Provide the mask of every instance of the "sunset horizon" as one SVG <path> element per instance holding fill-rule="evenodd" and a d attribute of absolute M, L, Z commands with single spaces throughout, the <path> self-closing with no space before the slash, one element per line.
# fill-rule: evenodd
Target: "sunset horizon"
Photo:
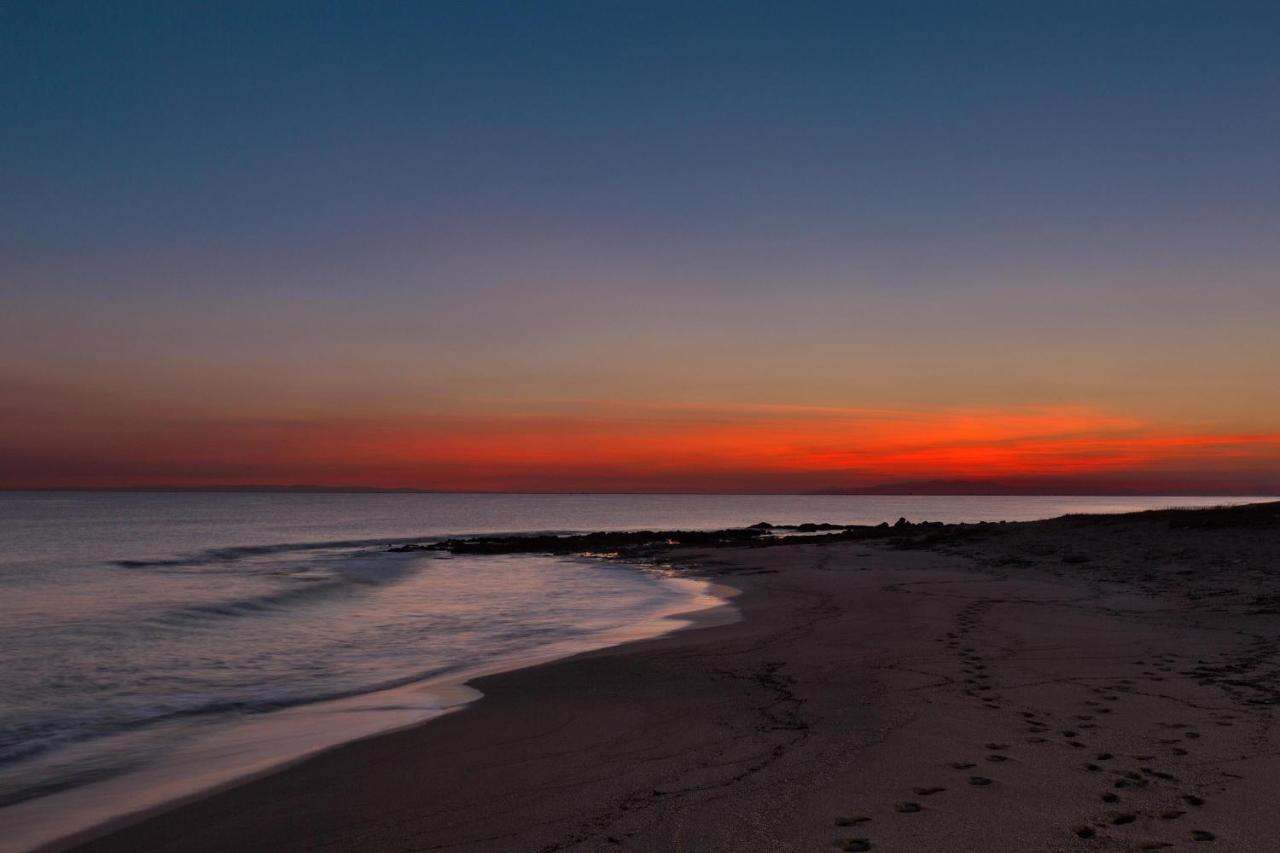
<path fill-rule="evenodd" d="M 4 0 L 0 24 L 0 853 L 814 853 L 1075 853 L 1146 850 L 1276 853 L 1280 843 L 1280 294 L 1280 2 L 1248 0 L 518 0 Z"/>
<path fill-rule="evenodd" d="M 1280 486 L 1280 432 L 1182 432 L 1077 406 L 1005 410 L 869 410 L 822 406 L 723 406 L 576 402 L 525 406 L 526 415 L 489 403 L 446 418 L 324 416 L 233 421 L 190 415 L 183 419 L 43 419 L 9 428 L 10 440 L 23 445 L 0 474 L 0 489 L 185 487 L 222 489 L 231 485 L 405 489 L 445 492 L 600 492 L 807 493 L 937 482 L 1016 483 L 1013 493 L 1025 493 L 1037 483 L 1075 493 L 1137 493 L 1266 494 Z"/>
<path fill-rule="evenodd" d="M 1280 432 L 1181 433 L 1080 408 L 1026 410 L 1021 412 L 868 410 L 813 407 L 738 407 L 717 411 L 699 407 L 619 406 L 576 406 L 526 417 L 496 412 L 443 419 L 371 421 L 357 418 L 223 422 L 200 420 L 95 426 L 92 437 L 77 422 L 31 434 L 20 458 L 9 461 L 0 489 L 308 487 L 465 492 L 611 492 L 814 493 L 961 482 L 1007 485 L 1013 494 L 1033 493 L 1040 483 L 1046 494 L 1268 494 L 1280 489 Z M 105 465 L 84 455 L 77 442 L 94 445 L 112 461 Z"/>
<path fill-rule="evenodd" d="M 810 491 L 922 480 L 1081 480 L 1100 488 L 1251 492 L 1280 485 L 1279 194 L 1262 176 L 1278 168 L 1269 98 L 1276 80 L 1257 13 L 1194 15 L 977 9 L 911 13 L 831 8 L 808 17 L 766 7 L 724 18 L 711 4 L 672 22 L 658 9 L 509 8 L 490 22 L 481 11 L 385 9 L 353 21 L 343 11 L 148 15 L 142 8 L 68 16 L 14 13 L 2 67 L 10 128 L 0 250 L 0 489 L 300 483 L 450 490 Z M 1184 63 L 1191 48 L 1220 62 Z"/>

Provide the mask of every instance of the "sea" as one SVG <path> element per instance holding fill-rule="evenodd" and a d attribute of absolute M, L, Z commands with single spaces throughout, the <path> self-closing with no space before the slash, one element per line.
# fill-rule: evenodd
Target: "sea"
<path fill-rule="evenodd" d="M 771 523 L 1028 520 L 1072 513 L 1243 503 L 1265 498 L 893 496 L 557 495 L 376 493 L 0 492 L 0 851 L 23 850 L 266 770 L 338 743 L 430 719 L 480 698 L 467 679 L 677 629 L 695 612 L 730 608 L 715 587 L 660 564 L 634 565 L 597 557 L 456 556 L 435 552 L 391 553 L 389 546 L 467 535 L 646 529 L 709 529 Z"/>

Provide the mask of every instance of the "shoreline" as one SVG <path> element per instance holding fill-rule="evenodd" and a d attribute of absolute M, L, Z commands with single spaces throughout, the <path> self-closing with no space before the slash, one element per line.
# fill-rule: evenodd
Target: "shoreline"
<path fill-rule="evenodd" d="M 472 683 L 489 677 L 707 625 L 724 624 L 739 618 L 731 602 L 739 590 L 706 580 L 677 576 L 661 578 L 661 582 L 685 587 L 688 600 L 648 615 L 643 619 L 587 638 L 551 643 L 514 658 L 506 658 L 397 687 L 275 711 L 220 730 L 184 745 L 154 768 L 26 801 L 6 809 L 5 835 L 0 841 L 0 853 L 49 853 L 66 850 L 204 798 L 283 771 L 331 749 L 428 724 L 448 714 L 457 713 L 485 697 Z M 248 763 L 242 758 L 223 768 L 204 767 L 198 778 L 190 774 L 207 753 L 216 761 L 272 736 L 297 744 Z M 330 722 L 335 714 L 346 719 L 336 732 Z"/>
<path fill-rule="evenodd" d="M 868 850 L 887 851 L 1145 849 L 1269 850 L 1280 829 L 1270 798 L 1280 774 L 1280 745 L 1272 742 L 1280 700 L 1280 576 L 1280 508 L 1273 504 L 1249 508 L 1091 517 L 917 532 L 911 538 L 677 550 L 669 556 L 739 590 L 741 621 L 690 629 L 477 679 L 486 701 L 421 725 L 338 746 L 274 773 L 171 809 L 72 848 L 80 851 L 273 849 L 402 850 Z"/>

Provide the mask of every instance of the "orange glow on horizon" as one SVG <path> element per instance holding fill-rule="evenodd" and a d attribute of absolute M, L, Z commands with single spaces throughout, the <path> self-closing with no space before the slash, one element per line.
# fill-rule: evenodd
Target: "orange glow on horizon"
<path fill-rule="evenodd" d="M 1136 477 L 1174 473 L 1211 482 L 1214 477 L 1280 474 L 1280 433 L 1226 434 L 1170 432 L 1134 420 L 1078 407 L 1016 411 L 910 411 L 769 407 L 702 410 L 675 407 L 643 409 L 603 405 L 544 415 L 455 416 L 416 420 L 358 421 L 338 420 L 153 423 L 143 427 L 103 425 L 90 437 L 67 431 L 27 436 L 25 454 L 33 462 L 2 486 L 104 486 L 270 484 L 355 485 L 469 491 L 504 490 L 796 490 L 866 486 L 886 482 L 953 479 Z M 62 472 L 57 460 L 68 459 L 75 467 Z"/>

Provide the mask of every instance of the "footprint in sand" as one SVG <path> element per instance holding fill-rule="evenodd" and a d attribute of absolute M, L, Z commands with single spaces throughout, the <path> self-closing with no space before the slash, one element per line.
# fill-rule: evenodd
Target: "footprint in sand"
<path fill-rule="evenodd" d="M 1140 768 L 1141 772 L 1152 777 L 1168 781 L 1176 781 L 1176 777 L 1172 774 L 1146 767 Z"/>
<path fill-rule="evenodd" d="M 969 776 L 969 784 L 976 786 L 988 786 L 994 781 L 989 778 L 981 776 Z"/>
<path fill-rule="evenodd" d="M 1192 840 L 1200 842 L 1206 842 L 1213 841 L 1217 838 L 1214 833 L 1204 830 L 1193 830 L 1191 833 Z"/>
<path fill-rule="evenodd" d="M 872 845 L 868 839 L 862 838 L 851 838 L 838 842 L 839 849 L 845 851 L 871 851 Z"/>
<path fill-rule="evenodd" d="M 902 813 L 916 813 L 922 811 L 922 806 L 917 803 L 909 801 L 905 801 L 894 804 L 895 811 Z"/>
<path fill-rule="evenodd" d="M 1115 813 L 1109 816 L 1109 822 L 1114 825 L 1124 825 L 1132 823 L 1136 820 L 1136 815 L 1129 813 Z"/>
<path fill-rule="evenodd" d="M 835 819 L 835 826 L 845 827 L 859 825 L 870 821 L 871 817 L 861 816 L 855 817 L 841 817 Z"/>
<path fill-rule="evenodd" d="M 919 796 L 929 796 L 943 792 L 947 789 L 943 787 L 915 787 L 912 792 Z"/>
<path fill-rule="evenodd" d="M 1096 831 L 1092 827 L 1086 826 L 1079 826 L 1072 831 L 1080 838 L 1087 839 L 1092 838 L 1096 835 Z"/>

